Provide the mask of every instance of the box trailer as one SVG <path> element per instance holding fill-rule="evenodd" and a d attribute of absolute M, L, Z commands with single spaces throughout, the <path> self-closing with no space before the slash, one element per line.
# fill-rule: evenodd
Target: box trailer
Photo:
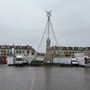
<path fill-rule="evenodd" d="M 14 63 L 15 57 L 12 57 L 10 56 L 6 58 L 7 62 L 7 64 L 8 66 L 13 65 L 14 65 Z"/>

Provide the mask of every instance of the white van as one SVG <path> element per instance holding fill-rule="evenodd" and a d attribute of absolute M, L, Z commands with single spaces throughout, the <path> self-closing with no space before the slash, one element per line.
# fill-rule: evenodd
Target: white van
<path fill-rule="evenodd" d="M 79 60 L 78 62 L 77 58 L 72 58 L 71 61 L 71 65 L 79 65 Z"/>
<path fill-rule="evenodd" d="M 16 66 L 23 65 L 23 66 L 28 64 L 27 57 L 22 55 L 17 55 L 15 59 L 14 64 Z"/>

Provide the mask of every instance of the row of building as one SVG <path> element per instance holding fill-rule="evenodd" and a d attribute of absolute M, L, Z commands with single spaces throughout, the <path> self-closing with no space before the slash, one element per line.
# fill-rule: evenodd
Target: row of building
<path fill-rule="evenodd" d="M 63 56 L 71 56 L 75 53 L 84 53 L 84 55 L 86 55 L 90 56 L 90 47 L 72 47 L 68 46 L 70 47 L 66 47 L 60 46 L 61 47 L 56 46 L 52 46 L 50 49 L 52 55 L 55 56 L 60 56 L 58 55 Z"/>
<path fill-rule="evenodd" d="M 86 55 L 90 56 L 90 47 L 72 47 L 68 46 L 70 47 L 66 47 L 60 46 L 61 47 L 57 46 L 52 46 L 50 49 L 50 53 L 51 53 L 53 57 L 62 56 L 70 56 L 74 54 L 75 53 L 84 53 Z M 18 45 L 0 45 L 0 56 L 7 56 L 11 55 L 12 51 L 12 48 L 14 48 L 14 54 L 17 55 L 29 55 L 27 56 L 31 55 L 34 55 L 35 51 L 36 50 L 29 45 L 24 46 Z M 45 54 L 40 54 L 43 55 Z"/>
<path fill-rule="evenodd" d="M 36 50 L 29 45 L 24 46 L 18 45 L 14 46 L 16 45 L 0 45 L 0 56 L 8 56 L 12 54 L 12 49 L 14 49 L 14 54 L 17 55 L 34 55 L 35 51 Z"/>

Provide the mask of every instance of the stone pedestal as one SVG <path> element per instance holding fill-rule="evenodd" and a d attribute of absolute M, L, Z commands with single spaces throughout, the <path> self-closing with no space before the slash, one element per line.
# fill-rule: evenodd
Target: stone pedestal
<path fill-rule="evenodd" d="M 53 63 L 53 59 L 51 55 L 52 54 L 46 54 L 44 58 L 44 63 Z"/>

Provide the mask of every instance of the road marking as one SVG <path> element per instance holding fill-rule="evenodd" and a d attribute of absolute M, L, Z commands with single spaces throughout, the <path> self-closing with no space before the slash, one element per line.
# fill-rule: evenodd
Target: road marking
<path fill-rule="evenodd" d="M 31 90 L 33 90 L 35 79 L 35 72 L 34 74 L 31 82 L 30 89 Z"/>

